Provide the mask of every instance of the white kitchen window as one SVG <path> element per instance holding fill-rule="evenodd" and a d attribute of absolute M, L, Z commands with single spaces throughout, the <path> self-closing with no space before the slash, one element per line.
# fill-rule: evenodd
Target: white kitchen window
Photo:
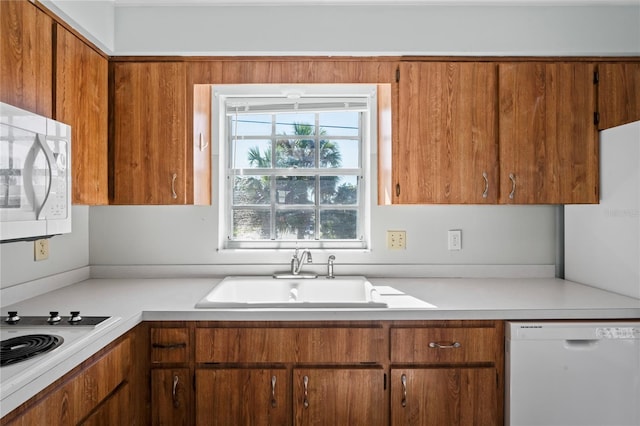
<path fill-rule="evenodd" d="M 310 85 L 298 86 L 241 85 L 237 86 L 214 86 L 214 108 L 219 120 L 219 155 L 220 225 L 221 245 L 223 249 L 248 248 L 368 248 L 370 191 L 370 147 L 373 134 L 371 117 L 375 114 L 375 85 Z"/>

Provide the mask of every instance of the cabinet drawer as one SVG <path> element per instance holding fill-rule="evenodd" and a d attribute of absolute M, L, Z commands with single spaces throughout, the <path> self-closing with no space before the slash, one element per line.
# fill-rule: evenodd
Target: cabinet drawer
<path fill-rule="evenodd" d="M 391 328 L 391 361 L 395 363 L 457 363 L 480 362 L 496 362 L 500 344 L 497 329 L 489 327 L 483 328 Z"/>
<path fill-rule="evenodd" d="M 347 327 L 329 328 L 306 328 L 285 327 L 281 328 L 197 328 L 195 337 L 196 353 L 196 362 L 217 362 L 222 363 L 243 362 L 266 363 L 297 362 L 344 363 L 382 362 L 385 355 L 385 334 L 382 328 Z"/>
<path fill-rule="evenodd" d="M 151 363 L 186 363 L 189 359 L 189 329 L 184 326 L 179 328 L 151 328 L 150 332 L 151 354 Z"/>

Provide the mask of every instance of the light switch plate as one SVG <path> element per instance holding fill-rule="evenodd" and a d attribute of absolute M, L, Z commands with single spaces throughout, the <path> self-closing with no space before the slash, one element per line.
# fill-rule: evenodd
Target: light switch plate
<path fill-rule="evenodd" d="M 461 230 L 449 230 L 448 233 L 448 250 L 452 251 L 456 251 L 461 250 L 462 246 L 461 245 Z"/>

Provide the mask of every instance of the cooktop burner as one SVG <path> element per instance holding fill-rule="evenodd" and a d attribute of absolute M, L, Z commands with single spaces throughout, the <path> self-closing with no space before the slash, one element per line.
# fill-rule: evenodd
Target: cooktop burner
<path fill-rule="evenodd" d="M 19 362 L 54 349 L 62 344 L 64 340 L 61 336 L 46 334 L 30 334 L 19 336 L 1 341 L 0 361 L 0 365 L 3 366 Z"/>

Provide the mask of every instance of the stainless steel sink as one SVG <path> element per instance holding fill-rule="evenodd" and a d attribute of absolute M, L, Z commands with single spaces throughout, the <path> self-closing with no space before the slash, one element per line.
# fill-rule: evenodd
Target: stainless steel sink
<path fill-rule="evenodd" d="M 231 276 L 224 279 L 217 285 L 194 306 L 198 308 L 320 308 L 386 308 L 387 304 L 380 301 L 380 297 L 374 286 L 364 276 L 345 276 L 328 279 L 321 277 L 315 279 L 301 278 L 284 278 L 275 279 L 270 276 Z"/>

